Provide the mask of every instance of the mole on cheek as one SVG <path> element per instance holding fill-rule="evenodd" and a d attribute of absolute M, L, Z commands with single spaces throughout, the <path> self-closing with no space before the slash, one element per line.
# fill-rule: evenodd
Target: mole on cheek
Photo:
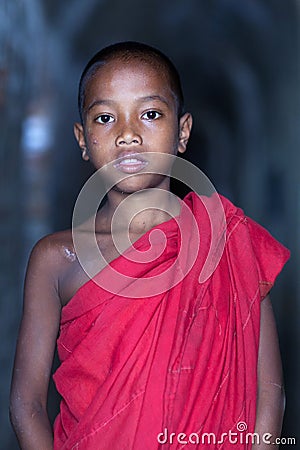
<path fill-rule="evenodd" d="M 93 145 L 97 145 L 99 143 L 97 137 L 92 134 L 94 133 L 91 133 L 90 137 L 90 141 Z"/>

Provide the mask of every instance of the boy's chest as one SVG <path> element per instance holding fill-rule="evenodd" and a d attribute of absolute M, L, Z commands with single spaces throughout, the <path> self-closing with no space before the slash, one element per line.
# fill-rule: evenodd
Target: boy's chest
<path fill-rule="evenodd" d="M 59 294 L 62 304 L 65 305 L 83 285 L 92 278 L 88 275 L 94 272 L 98 273 L 106 267 L 111 262 L 117 258 L 141 236 L 137 234 L 132 234 L 127 236 L 119 234 L 113 236 L 110 234 L 100 234 L 96 236 L 99 250 L 94 258 L 90 256 L 96 253 L 87 249 L 86 254 L 86 258 L 82 255 L 77 255 L 73 262 L 67 261 L 62 269 L 59 278 Z"/>

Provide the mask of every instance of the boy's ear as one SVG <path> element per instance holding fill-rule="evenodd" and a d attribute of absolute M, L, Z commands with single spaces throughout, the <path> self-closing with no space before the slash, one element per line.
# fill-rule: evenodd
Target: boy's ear
<path fill-rule="evenodd" d="M 82 156 L 82 158 L 86 161 L 90 160 L 89 159 L 88 151 L 87 150 L 87 146 L 85 140 L 84 132 L 83 127 L 81 123 L 75 123 L 73 128 L 75 137 L 81 150 Z"/>
<path fill-rule="evenodd" d="M 183 154 L 186 150 L 186 149 L 189 139 L 192 127 L 193 120 L 191 115 L 190 113 L 186 113 L 180 118 L 179 125 L 179 140 L 178 151 Z"/>

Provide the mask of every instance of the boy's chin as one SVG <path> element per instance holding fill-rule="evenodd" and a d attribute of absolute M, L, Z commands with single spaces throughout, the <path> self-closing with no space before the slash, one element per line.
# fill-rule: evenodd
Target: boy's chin
<path fill-rule="evenodd" d="M 166 180 L 166 177 L 161 175 L 145 174 L 137 174 L 130 177 L 116 184 L 112 189 L 117 192 L 128 195 L 140 191 L 147 189 L 154 189 L 152 188 L 161 189 L 168 189 L 169 184 Z"/>

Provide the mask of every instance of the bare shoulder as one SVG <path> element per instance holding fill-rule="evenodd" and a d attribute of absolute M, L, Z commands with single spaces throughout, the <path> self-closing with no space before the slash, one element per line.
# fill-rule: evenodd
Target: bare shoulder
<path fill-rule="evenodd" d="M 51 284 L 57 287 L 59 282 L 60 277 L 64 272 L 70 262 L 75 257 L 74 253 L 74 249 L 72 241 L 72 233 L 70 229 L 47 235 L 39 240 L 32 249 L 29 259 L 27 270 L 27 276 L 37 276 L 45 280 L 48 279 Z"/>
<path fill-rule="evenodd" d="M 56 264 L 63 261 L 67 257 L 71 257 L 74 253 L 74 248 L 72 240 L 72 234 L 71 230 L 64 230 L 47 235 L 40 239 L 35 245 L 32 250 L 30 257 L 31 261 L 36 259 L 45 261 L 47 260 L 49 264 L 53 263 Z"/>

